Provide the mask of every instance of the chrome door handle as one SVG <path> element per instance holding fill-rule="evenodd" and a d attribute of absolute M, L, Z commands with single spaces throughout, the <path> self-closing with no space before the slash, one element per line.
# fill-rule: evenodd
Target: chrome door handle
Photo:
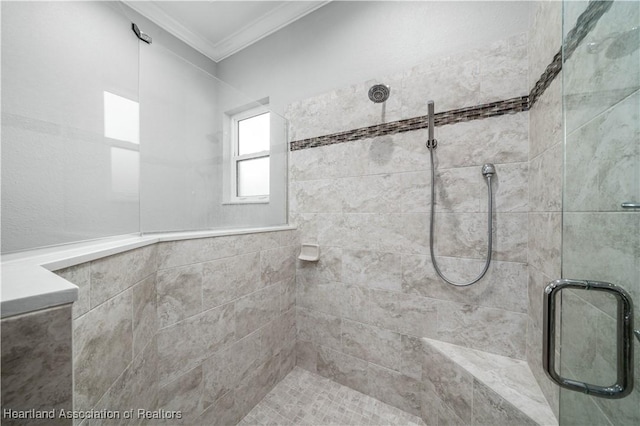
<path fill-rule="evenodd" d="M 561 387 L 583 393 L 604 398 L 617 399 L 627 396 L 633 389 L 633 305 L 631 297 L 624 289 L 610 283 L 594 281 L 563 279 L 552 281 L 545 289 L 544 294 L 543 352 L 543 366 L 548 377 Z M 563 290 L 568 288 L 582 290 L 593 290 L 613 294 L 617 300 L 617 380 L 612 386 L 599 386 L 565 378 L 559 375 L 555 368 L 555 342 L 556 296 Z"/>
<path fill-rule="evenodd" d="M 640 203 L 636 202 L 623 202 L 621 205 L 622 208 L 632 208 L 630 209 L 640 208 Z"/>

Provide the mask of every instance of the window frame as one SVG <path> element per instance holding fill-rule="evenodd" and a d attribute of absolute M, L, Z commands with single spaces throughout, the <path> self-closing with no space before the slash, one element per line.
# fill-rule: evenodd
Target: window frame
<path fill-rule="evenodd" d="M 271 122 L 269 133 L 269 149 L 248 154 L 239 155 L 239 122 L 248 119 L 265 114 L 269 114 L 269 119 L 271 111 L 264 105 L 251 107 L 235 113 L 228 115 L 229 137 L 226 146 L 229 160 L 227 163 L 229 181 L 227 187 L 227 196 L 225 197 L 224 204 L 239 204 L 262 203 L 268 203 L 270 198 L 271 166 Z M 256 159 L 261 158 L 269 158 L 269 193 L 264 195 L 242 196 L 238 196 L 238 164 L 242 161 Z"/>

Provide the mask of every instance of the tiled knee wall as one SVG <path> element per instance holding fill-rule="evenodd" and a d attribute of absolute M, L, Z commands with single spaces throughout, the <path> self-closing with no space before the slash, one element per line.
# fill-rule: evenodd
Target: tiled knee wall
<path fill-rule="evenodd" d="M 2 425 L 70 425 L 71 421 L 59 418 L 49 419 L 23 419 L 15 418 L 18 412 L 27 412 L 31 410 L 46 412 L 72 409 L 72 352 L 71 305 L 59 307 L 7 318 L 0 320 L 2 390 L 1 395 Z"/>
<path fill-rule="evenodd" d="M 143 408 L 149 410 L 182 411 L 182 420 L 168 419 L 165 424 L 236 424 L 295 364 L 295 255 L 298 248 L 298 237 L 296 231 L 281 231 L 159 243 L 62 270 L 56 272 L 80 287 L 79 299 L 73 307 L 74 410 L 125 410 Z"/>

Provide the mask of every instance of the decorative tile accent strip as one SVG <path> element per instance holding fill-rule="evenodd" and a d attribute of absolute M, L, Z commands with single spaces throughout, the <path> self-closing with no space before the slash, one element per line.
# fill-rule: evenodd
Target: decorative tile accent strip
<path fill-rule="evenodd" d="M 289 145 L 292 151 L 375 137 L 428 128 L 428 115 L 424 115 L 407 119 L 341 132 L 323 136 L 294 141 Z M 528 96 L 522 96 L 501 101 L 437 113 L 434 117 L 434 125 L 439 126 L 521 112 L 528 110 Z"/>
<path fill-rule="evenodd" d="M 563 56 L 563 48 L 561 47 L 555 55 L 552 61 L 547 67 L 529 94 L 530 107 L 532 107 L 538 99 L 544 92 L 555 78 L 561 71 L 563 62 L 566 62 L 583 40 L 594 27 L 602 16 L 609 10 L 613 3 L 613 0 L 591 0 L 584 12 L 578 17 L 576 24 L 567 34 L 564 44 L 564 59 Z"/>
<path fill-rule="evenodd" d="M 562 49 L 560 49 L 554 56 L 553 60 L 547 67 L 532 89 L 528 97 L 529 99 L 529 109 L 533 106 L 538 99 L 550 85 L 560 72 L 562 68 Z"/>
<path fill-rule="evenodd" d="M 528 95 L 476 106 L 447 111 L 435 114 L 434 122 L 436 126 L 456 123 L 527 111 L 531 108 L 562 70 L 563 61 L 566 62 L 585 37 L 595 26 L 600 18 L 610 9 L 614 0 L 591 0 L 583 13 L 578 17 L 575 27 L 568 32 L 564 45 L 564 59 L 562 46 L 558 51 Z M 290 142 L 291 151 L 328 145 L 421 129 L 428 127 L 428 115 L 407 119 L 306 139 Z"/>

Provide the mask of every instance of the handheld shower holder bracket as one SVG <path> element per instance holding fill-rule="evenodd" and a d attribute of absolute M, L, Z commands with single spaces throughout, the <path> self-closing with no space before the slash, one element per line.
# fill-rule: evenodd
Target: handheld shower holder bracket
<path fill-rule="evenodd" d="M 437 140 L 435 139 L 429 139 L 431 140 L 427 140 L 426 145 L 427 148 L 430 149 L 435 149 L 437 146 Z"/>

